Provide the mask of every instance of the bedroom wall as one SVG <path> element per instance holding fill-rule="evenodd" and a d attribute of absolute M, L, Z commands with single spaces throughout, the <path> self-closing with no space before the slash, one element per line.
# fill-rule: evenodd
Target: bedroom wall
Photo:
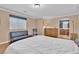
<path fill-rule="evenodd" d="M 48 27 L 57 28 L 58 28 L 58 19 L 44 19 L 44 26 Z"/>
<path fill-rule="evenodd" d="M 78 16 L 77 25 L 76 23 L 77 27 L 76 25 L 78 35 L 79 37 L 79 14 Z"/>
<path fill-rule="evenodd" d="M 60 20 L 65 18 L 69 18 L 70 22 L 70 33 L 74 33 L 72 32 L 77 33 L 79 28 L 78 29 L 78 24 L 79 26 L 77 19 L 78 21 L 78 15 L 73 15 L 69 16 L 61 17 L 49 19 L 38 19 L 28 18 L 28 26 L 27 24 L 28 28 L 29 34 L 32 34 L 32 29 L 33 27 L 37 27 L 38 29 L 38 34 L 44 34 L 44 27 L 50 27 L 55 28 L 59 28 L 59 22 Z M 73 22 L 74 24 L 74 30 L 73 27 Z"/>
<path fill-rule="evenodd" d="M 0 10 L 0 43 L 7 42 L 9 41 L 9 14 L 7 12 L 3 11 Z"/>
<path fill-rule="evenodd" d="M 59 28 L 59 22 L 60 20 L 65 18 L 69 18 L 70 22 L 70 28 L 72 34 L 74 32 L 77 33 L 77 27 L 78 29 L 77 24 L 78 26 L 77 21 L 78 23 L 77 19 L 78 21 L 78 15 L 71 15 L 73 16 L 68 16 L 55 18 L 51 19 L 44 19 L 44 26 L 48 27 Z M 73 23 L 71 22 L 74 22 L 74 30 L 73 27 Z"/>
<path fill-rule="evenodd" d="M 47 27 L 58 28 L 59 30 L 59 22 L 61 19 L 68 18 L 70 21 L 70 36 L 66 38 L 70 38 L 71 37 L 71 33 L 77 33 L 79 31 L 79 27 L 77 26 L 79 26 L 78 21 L 78 15 L 72 15 L 70 16 L 65 16 L 56 18 L 50 19 L 44 19 L 44 24 L 45 22 L 44 26 Z M 60 37 L 60 34 L 57 35 Z M 73 29 L 73 25 L 74 23 L 74 27 Z M 64 35 L 63 37 L 65 37 Z"/>
<path fill-rule="evenodd" d="M 60 20 L 66 18 L 68 18 L 70 21 L 70 26 L 69 30 L 70 28 L 69 32 L 69 36 L 62 36 L 63 37 L 68 38 L 73 40 L 77 38 L 76 37 L 75 35 L 77 34 L 77 27 L 76 23 L 77 25 L 78 16 L 76 15 L 70 15 L 72 16 L 68 16 L 57 18 Z M 60 34 L 59 37 L 61 37 L 61 36 Z"/>
<path fill-rule="evenodd" d="M 36 27 L 38 31 L 37 31 L 39 35 L 43 35 L 44 33 L 44 27 L 49 27 L 58 28 L 58 20 L 56 19 L 37 19 L 30 17 L 27 18 L 27 24 L 29 36 L 30 35 L 34 34 L 33 33 L 32 28 Z"/>
<path fill-rule="evenodd" d="M 36 19 L 37 23 L 37 30 L 39 31 L 37 31 L 39 35 L 42 35 L 43 33 L 44 21 L 43 19 Z"/>
<path fill-rule="evenodd" d="M 57 18 L 59 20 L 66 18 L 68 18 L 70 21 L 70 32 L 72 33 L 74 33 L 72 32 L 77 33 L 77 25 L 78 15 L 73 15 L 69 16 L 61 17 Z M 73 29 L 73 25 L 74 23 L 74 27 Z"/>
<path fill-rule="evenodd" d="M 30 17 L 27 18 L 27 22 L 28 34 L 30 35 L 34 34 L 33 33 L 32 29 L 35 28 L 37 28 L 37 33 L 40 34 L 38 35 L 43 34 L 43 19 L 37 19 Z"/>
<path fill-rule="evenodd" d="M 36 27 L 36 22 L 37 24 L 36 20 L 30 17 L 28 17 L 27 20 L 27 26 L 28 34 L 31 35 L 33 34 L 32 28 Z"/>
<path fill-rule="evenodd" d="M 5 43 L 10 42 L 10 38 L 9 33 L 11 31 L 23 31 L 21 30 L 10 30 L 9 27 L 9 16 L 10 14 L 18 16 L 16 13 L 11 13 L 6 11 L 0 10 L 0 44 L 1 44 Z M 28 26 L 27 24 L 26 27 Z M 27 23 L 27 20 L 26 21 Z M 27 30 L 27 29 L 26 28 L 26 30 Z"/>

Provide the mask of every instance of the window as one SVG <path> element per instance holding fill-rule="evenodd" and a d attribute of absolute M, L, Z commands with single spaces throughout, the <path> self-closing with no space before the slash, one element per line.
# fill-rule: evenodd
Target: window
<path fill-rule="evenodd" d="M 11 15 L 10 18 L 10 22 L 9 20 L 10 24 L 10 30 L 26 30 L 26 18 L 24 18 L 16 16 Z"/>
<path fill-rule="evenodd" d="M 66 28 L 69 28 L 69 20 L 61 20 L 60 23 L 60 28 L 64 28 L 62 29 Z"/>

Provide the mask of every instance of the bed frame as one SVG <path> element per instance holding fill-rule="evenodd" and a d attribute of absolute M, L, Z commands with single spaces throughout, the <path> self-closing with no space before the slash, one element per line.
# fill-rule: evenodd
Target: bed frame
<path fill-rule="evenodd" d="M 14 32 L 10 32 L 10 36 L 11 42 L 12 43 L 16 41 L 21 40 L 28 37 L 28 31 L 16 31 Z"/>

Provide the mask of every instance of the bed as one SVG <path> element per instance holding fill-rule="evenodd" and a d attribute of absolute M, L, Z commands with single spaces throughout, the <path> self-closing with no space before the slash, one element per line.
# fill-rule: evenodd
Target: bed
<path fill-rule="evenodd" d="M 22 40 L 15 42 L 8 46 L 9 47 L 5 50 L 4 54 L 78 54 L 79 53 L 79 49 L 78 46 L 73 42 L 75 41 L 63 39 L 58 38 L 54 38 L 46 36 L 40 35 L 36 35 L 38 36 L 28 37 L 30 38 L 25 38 Z"/>

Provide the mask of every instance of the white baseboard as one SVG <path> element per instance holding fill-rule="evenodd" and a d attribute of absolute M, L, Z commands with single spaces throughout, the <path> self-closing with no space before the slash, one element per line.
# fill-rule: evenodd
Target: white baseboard
<path fill-rule="evenodd" d="M 11 42 L 9 41 L 4 41 L 6 42 L 1 42 L 0 44 L 3 44 Z"/>

